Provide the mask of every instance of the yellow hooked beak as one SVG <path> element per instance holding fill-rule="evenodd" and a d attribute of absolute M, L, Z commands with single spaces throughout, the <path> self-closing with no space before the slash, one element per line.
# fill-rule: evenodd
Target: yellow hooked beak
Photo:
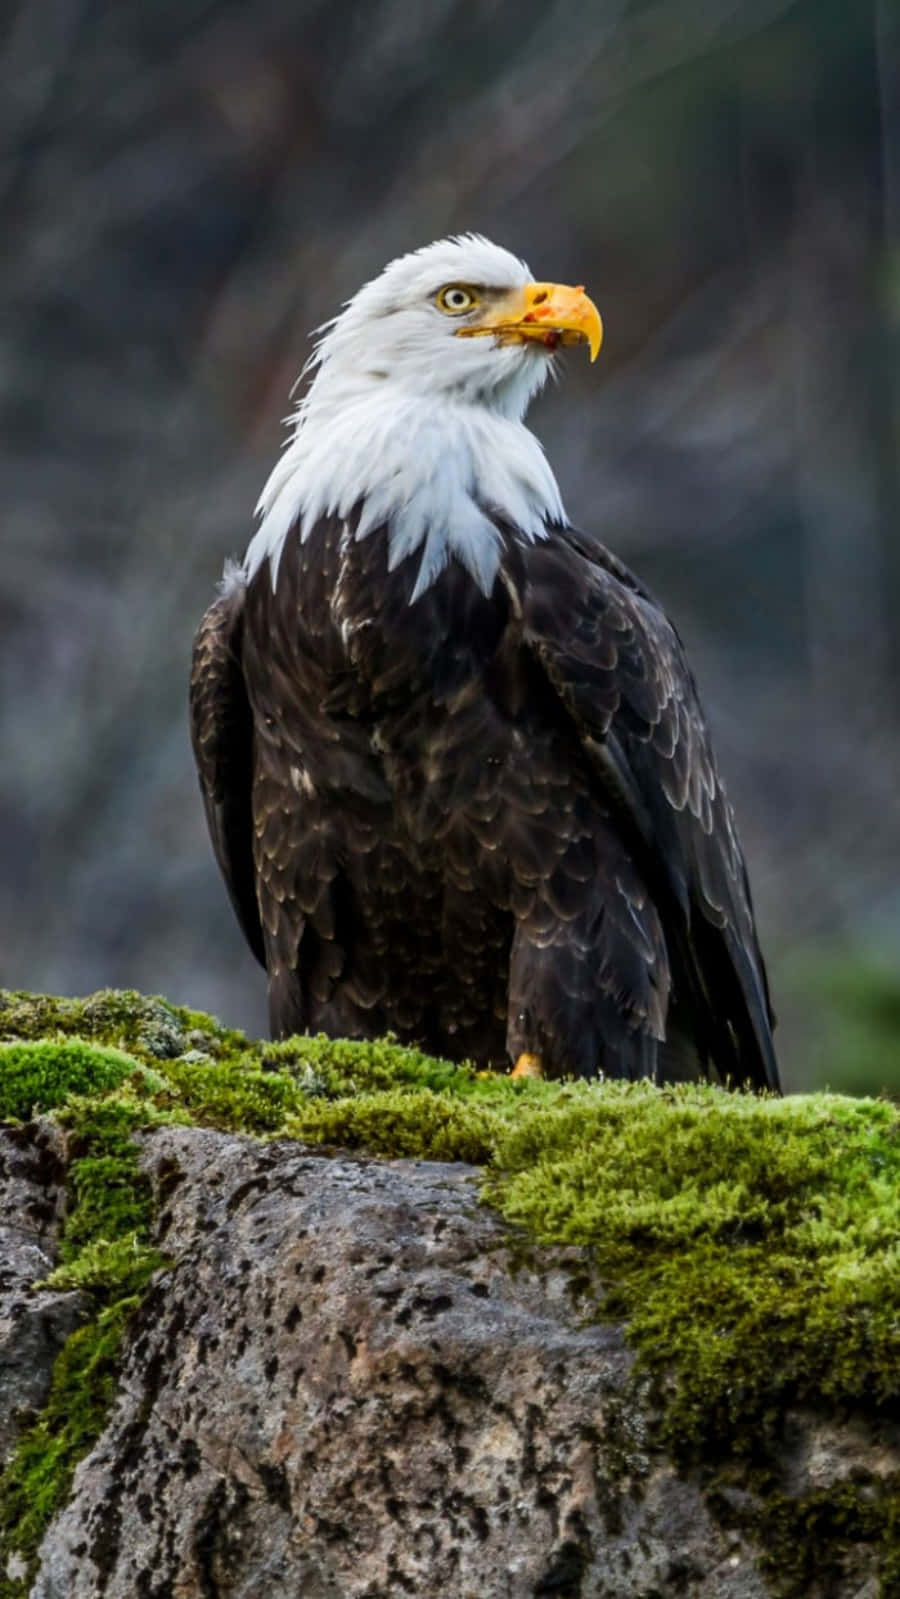
<path fill-rule="evenodd" d="M 456 330 L 459 337 L 492 335 L 501 343 L 539 342 L 552 351 L 562 345 L 588 343 L 591 362 L 595 360 L 602 344 L 603 328 L 600 315 L 592 300 L 585 293 L 583 287 L 551 283 L 530 283 L 495 301 L 483 317 Z"/>

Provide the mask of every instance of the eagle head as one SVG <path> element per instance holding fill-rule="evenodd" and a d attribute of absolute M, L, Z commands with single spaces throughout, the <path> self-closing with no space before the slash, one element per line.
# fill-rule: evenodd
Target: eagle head
<path fill-rule="evenodd" d="M 539 443 L 521 422 L 530 400 L 544 383 L 560 346 L 584 343 L 595 360 L 602 340 L 601 316 L 582 288 L 535 280 L 522 260 L 480 236 L 470 234 L 440 241 L 390 262 L 379 276 L 364 285 L 323 330 L 304 372 L 311 378 L 291 420 L 293 436 L 264 488 L 257 510 L 263 519 L 244 560 L 248 578 L 268 559 L 275 585 L 285 539 L 295 526 L 303 543 L 323 516 L 345 518 L 359 541 L 380 527 L 387 531 L 389 570 L 422 551 L 410 600 L 416 600 L 454 558 L 462 563 L 485 594 L 490 593 L 498 569 L 501 524 L 529 542 L 547 536 L 549 528 L 566 520 L 558 488 Z"/>
<path fill-rule="evenodd" d="M 550 372 L 552 356 L 561 345 L 587 343 L 593 361 L 603 340 L 600 314 L 582 288 L 535 280 L 525 263 L 483 237 L 471 234 L 442 240 L 390 262 L 379 276 L 365 284 L 324 331 L 312 360 L 322 390 L 334 385 L 349 393 L 360 385 L 387 384 L 431 401 L 436 395 L 486 406 L 503 415 L 520 418 Z"/>

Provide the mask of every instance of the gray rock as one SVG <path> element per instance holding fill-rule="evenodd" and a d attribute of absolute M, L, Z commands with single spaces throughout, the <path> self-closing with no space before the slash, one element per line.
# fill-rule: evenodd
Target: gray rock
<path fill-rule="evenodd" d="M 582 1252 L 536 1252 L 476 1202 L 477 1172 L 460 1166 L 331 1158 L 200 1130 L 172 1129 L 146 1136 L 145 1159 L 162 1205 L 161 1244 L 177 1254 L 177 1265 L 151 1292 L 129 1350 L 117 1406 L 107 1431 L 77 1472 L 72 1500 L 46 1538 L 34 1599 L 159 1599 L 168 1594 L 363 1599 L 442 1592 L 464 1599 L 576 1595 L 599 1599 L 679 1593 L 719 1599 L 755 1599 L 764 1592 L 748 1547 L 712 1522 L 699 1489 L 647 1454 L 642 1413 L 622 1402 L 630 1360 L 617 1328 L 582 1323 L 578 1284 L 586 1278 Z"/>
<path fill-rule="evenodd" d="M 77 1470 L 69 1503 L 47 1532 L 31 1599 L 394 1599 L 405 1594 L 468 1599 L 763 1599 L 768 1592 L 747 1537 L 712 1517 L 700 1479 L 682 1475 L 648 1441 L 646 1404 L 629 1397 L 631 1361 L 619 1328 L 589 1321 L 590 1264 L 583 1250 L 539 1250 L 477 1202 L 478 1172 L 462 1166 L 330 1156 L 191 1127 L 145 1133 L 142 1158 L 157 1192 L 160 1244 L 176 1262 L 152 1287 L 132 1329 L 116 1403 L 106 1430 Z M 864 1449 L 890 1469 L 891 1451 L 835 1424 L 831 1445 L 820 1420 L 792 1416 L 785 1470 L 805 1487 L 851 1469 Z M 829 1599 L 868 1599 L 873 1572 L 861 1548 L 844 1582 L 831 1581 Z M 732 1488 L 734 1519 L 746 1522 L 755 1502 L 738 1479 Z"/>
<path fill-rule="evenodd" d="M 55 1356 L 84 1313 L 85 1297 L 77 1292 L 62 1293 L 33 1288 L 35 1283 L 46 1277 L 56 1263 L 56 1251 L 63 1198 L 64 1166 L 59 1142 L 51 1123 L 21 1130 L 0 1129 L 0 1464 L 9 1458 L 21 1428 L 44 1405 Z"/>
<path fill-rule="evenodd" d="M 876 1430 L 860 1418 L 833 1418 L 801 1412 L 789 1412 L 784 1419 L 784 1448 L 781 1462 L 785 1489 L 791 1496 L 802 1497 L 822 1491 L 829 1491 L 853 1478 L 870 1477 L 876 1480 L 900 1473 L 900 1422 L 885 1417 Z"/>

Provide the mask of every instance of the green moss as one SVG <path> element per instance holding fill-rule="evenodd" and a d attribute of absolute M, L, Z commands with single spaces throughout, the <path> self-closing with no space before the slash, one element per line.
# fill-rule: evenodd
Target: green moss
<path fill-rule="evenodd" d="M 766 1540 L 761 1565 L 774 1595 L 805 1596 L 813 1592 L 838 1591 L 845 1557 L 856 1550 L 881 1546 L 880 1599 L 893 1599 L 900 1590 L 900 1479 L 896 1474 L 879 1482 L 853 1480 L 795 1501 L 773 1488 L 766 1501 Z"/>
<path fill-rule="evenodd" d="M 714 1469 L 744 1456 L 744 1475 L 763 1497 L 765 1525 L 754 1528 L 770 1555 L 772 1589 L 802 1599 L 812 1579 L 860 1539 L 879 1548 L 884 1574 L 897 1557 L 896 1503 L 900 1481 L 866 1477 L 800 1502 L 786 1501 L 776 1488 L 779 1421 L 790 1407 L 860 1408 L 874 1419 L 895 1412 L 900 1395 L 900 1114 L 890 1104 L 820 1095 L 778 1101 L 731 1094 L 710 1087 L 656 1088 L 610 1084 L 577 1092 L 574 1101 L 507 1127 L 496 1144 L 485 1196 L 542 1241 L 587 1245 L 607 1286 L 602 1313 L 624 1318 L 637 1357 L 636 1376 L 651 1376 L 662 1413 L 661 1435 L 678 1460 Z"/>
<path fill-rule="evenodd" d="M 0 1044 L 0 1118 L 27 1119 L 33 1112 L 49 1110 L 63 1103 L 70 1094 L 100 1092 L 118 1086 L 136 1067 L 135 1059 L 115 1049 L 93 1045 L 77 1039 L 64 1042 L 47 1042 Z"/>
<path fill-rule="evenodd" d="M 263 1072 L 249 1052 L 234 1063 L 223 1064 L 209 1060 L 186 1057 L 168 1064 L 167 1073 L 169 1089 L 159 1102 L 182 1108 L 195 1120 L 205 1125 L 257 1134 L 280 1130 L 289 1114 L 306 1101 L 303 1090 L 289 1073 Z"/>
<path fill-rule="evenodd" d="M 577 1102 L 507 1127 L 497 1144 L 487 1193 L 506 1215 L 544 1241 L 589 1244 L 608 1284 L 607 1310 L 626 1316 L 643 1366 L 665 1376 L 667 1441 L 707 1451 L 724 1432 L 738 1429 L 773 1406 L 825 1397 L 879 1408 L 900 1398 L 900 1117 L 892 1106 L 821 1095 L 791 1100 L 765 1100 L 701 1086 L 663 1091 L 642 1084 L 588 1089 Z"/>
<path fill-rule="evenodd" d="M 87 1290 L 97 1293 L 109 1292 L 126 1297 L 139 1294 L 155 1271 L 165 1264 L 165 1258 L 147 1247 L 140 1232 L 135 1231 L 111 1240 L 102 1237 L 89 1241 L 67 1264 L 61 1264 L 34 1287 L 61 1290 Z"/>
<path fill-rule="evenodd" d="M 74 1153 L 68 1176 L 71 1206 L 65 1222 L 60 1250 L 62 1261 L 71 1265 L 83 1249 L 96 1242 L 147 1234 L 153 1214 L 148 1181 L 138 1170 L 136 1150 L 128 1134 L 141 1120 L 138 1112 L 115 1105 L 108 1107 L 101 1105 L 81 1108 L 70 1107 L 69 1115 L 72 1126 L 71 1147 Z"/>
<path fill-rule="evenodd" d="M 425 1089 L 468 1097 L 478 1094 L 480 1085 L 487 1081 L 471 1068 L 431 1057 L 415 1049 L 399 1046 L 392 1038 L 370 1042 L 335 1040 L 319 1035 L 311 1038 L 300 1037 L 264 1046 L 263 1065 L 270 1070 L 288 1070 L 303 1083 L 307 1092 L 333 1098 L 401 1089 Z"/>
<path fill-rule="evenodd" d="M 117 1047 L 148 1064 L 173 1059 L 190 1049 L 202 1050 L 216 1060 L 232 1058 L 251 1047 L 245 1036 L 238 1031 L 224 1028 L 208 1015 L 170 1004 L 159 997 L 147 997 L 135 991 L 103 990 L 84 998 L 73 999 L 0 990 L 0 1039 L 31 1041 L 72 1037 Z"/>
<path fill-rule="evenodd" d="M 496 1136 L 496 1118 L 477 1105 L 423 1091 L 378 1092 L 355 1099 L 346 1098 L 309 1104 L 304 1110 L 289 1117 L 285 1127 L 286 1134 L 301 1140 L 352 1149 L 364 1149 L 378 1155 L 483 1164 L 490 1159 Z"/>
<path fill-rule="evenodd" d="M 787 1408 L 860 1409 L 875 1420 L 895 1412 L 900 1396 L 900 1114 L 891 1104 L 822 1094 L 778 1100 L 726 1093 L 713 1087 L 513 1082 L 401 1048 L 393 1040 L 353 1043 L 317 1038 L 259 1045 L 201 1015 L 137 996 L 106 993 L 78 1002 L 6 996 L 0 1007 L 0 1035 L 37 1049 L 53 1098 L 34 1100 L 35 1054 L 30 1055 L 29 1103 L 55 1104 L 72 1142 L 71 1209 L 53 1285 L 89 1290 L 95 1306 L 85 1339 L 62 1352 L 48 1410 L 15 1457 L 20 1516 L 31 1501 L 24 1485 L 47 1453 L 68 1383 L 95 1397 L 73 1405 L 82 1449 L 90 1445 L 104 1411 L 101 1376 L 114 1372 L 115 1354 L 107 1335 L 119 1306 L 132 1306 L 158 1261 L 149 1249 L 150 1198 L 138 1174 L 131 1134 L 135 1127 L 175 1119 L 399 1157 L 463 1160 L 485 1166 L 483 1198 L 544 1244 L 586 1245 L 603 1288 L 594 1313 L 623 1319 L 637 1357 L 633 1409 L 654 1395 L 662 1438 L 678 1459 L 705 1472 L 712 1504 L 733 1473 L 757 1495 L 748 1528 L 767 1550 L 771 1590 L 798 1598 L 859 1543 L 879 1549 L 885 1595 L 900 1569 L 899 1483 L 865 1474 L 802 1500 L 785 1497 L 778 1471 L 779 1428 Z M 55 1455 L 58 1495 L 65 1495 L 76 1442 L 69 1432 Z M 50 1502 L 42 1479 L 34 1482 L 34 1504 Z M 78 1077 L 88 1049 L 94 1077 Z M 117 1063 L 104 1079 L 96 1058 Z"/>
<path fill-rule="evenodd" d="M 367 1147 L 380 1153 L 409 1154 L 448 1159 L 489 1158 L 476 1106 L 494 1110 L 499 1116 L 512 1114 L 522 1101 L 540 1095 L 547 1085 L 525 1082 L 517 1083 L 429 1057 L 388 1040 L 370 1044 L 328 1039 L 323 1036 L 245 1048 L 229 1061 L 217 1061 L 192 1051 L 166 1064 L 165 1086 L 155 1103 L 181 1109 L 201 1124 L 256 1134 L 279 1132 L 316 1142 L 344 1142 L 346 1147 Z M 462 1136 L 467 1107 L 472 1111 L 468 1143 L 477 1142 L 480 1155 L 433 1155 L 436 1106 L 454 1107 L 447 1115 Z M 393 1145 L 387 1125 L 393 1116 L 397 1131 Z M 397 1108 L 400 1099 L 414 1099 L 416 1104 Z M 384 1135 L 377 1131 L 381 1116 L 387 1119 Z"/>
<path fill-rule="evenodd" d="M 130 1136 L 136 1127 L 159 1119 L 152 1106 L 136 1096 L 104 1096 L 102 1072 L 93 1097 L 73 1094 L 59 1114 L 67 1128 L 71 1160 L 68 1169 L 68 1207 L 60 1245 L 61 1264 L 41 1286 L 81 1290 L 87 1297 L 86 1322 L 68 1338 L 54 1364 L 48 1401 L 37 1420 L 20 1435 L 15 1451 L 0 1476 L 0 1570 L 12 1555 L 27 1574 L 20 1580 L 6 1578 L 6 1595 L 25 1594 L 42 1536 L 52 1515 L 66 1502 L 74 1468 L 102 1431 L 115 1392 L 123 1336 L 151 1275 L 166 1262 L 149 1243 L 152 1209 L 149 1181 L 139 1169 L 137 1149 Z M 77 1063 L 71 1079 L 81 1088 L 85 1080 L 82 1054 L 73 1057 L 70 1044 L 46 1046 L 57 1050 L 58 1073 L 50 1079 L 62 1083 L 65 1067 Z M 147 1093 L 159 1085 L 151 1074 L 136 1079 Z M 126 1069 L 134 1074 L 135 1062 L 123 1056 Z M 105 1052 L 95 1049 L 87 1053 L 102 1059 Z M 123 1072 L 108 1074 L 120 1083 Z"/>
<path fill-rule="evenodd" d="M 6 1562 L 11 1553 L 26 1566 L 29 1575 L 20 1584 L 10 1583 L 8 1592 L 26 1594 L 30 1585 L 37 1550 L 50 1519 L 65 1504 L 75 1466 L 103 1429 L 115 1393 L 122 1340 L 137 1299 L 118 1298 L 70 1336 L 56 1361 L 46 1406 L 35 1424 L 20 1438 L 16 1451 L 0 1478 L 0 1542 Z"/>

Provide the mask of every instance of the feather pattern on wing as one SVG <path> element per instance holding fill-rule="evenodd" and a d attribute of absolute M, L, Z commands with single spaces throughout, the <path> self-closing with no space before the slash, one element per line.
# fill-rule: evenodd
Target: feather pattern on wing
<path fill-rule="evenodd" d="M 207 821 L 214 852 L 240 925 L 256 958 L 265 966 L 266 958 L 256 896 L 252 847 L 251 793 L 253 756 L 253 723 L 242 670 L 244 584 L 229 567 L 219 596 L 204 615 L 194 641 L 190 687 L 191 739 Z"/>
<path fill-rule="evenodd" d="M 778 1086 L 771 1040 L 772 1017 L 765 972 L 757 941 L 746 871 L 726 793 L 719 777 L 697 691 L 676 631 L 645 588 L 607 551 L 576 534 L 566 534 L 529 552 L 524 602 L 526 635 L 574 722 L 634 854 L 664 915 L 684 994 L 695 1010 L 703 1051 L 736 1080 L 750 1079 L 760 1086 Z"/>

